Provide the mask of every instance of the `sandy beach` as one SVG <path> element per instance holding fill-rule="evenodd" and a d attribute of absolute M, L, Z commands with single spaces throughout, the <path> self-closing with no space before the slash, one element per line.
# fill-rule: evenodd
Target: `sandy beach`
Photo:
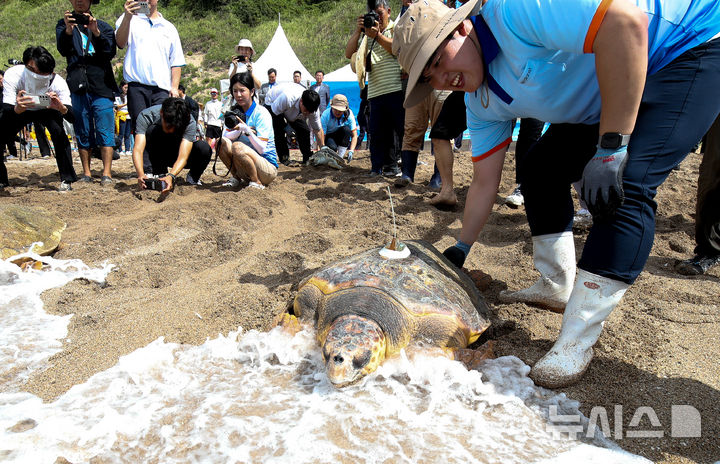
<path fill-rule="evenodd" d="M 415 184 L 403 189 L 394 188 L 390 179 L 368 177 L 369 153 L 361 149 L 350 166 L 340 172 L 326 167 L 281 167 L 276 180 L 266 190 L 222 188 L 224 178 L 214 175 L 210 165 L 203 176 L 204 186 L 197 187 L 181 182 L 162 202 L 157 192 L 138 191 L 131 160 L 125 156 L 113 163 L 114 186 L 99 185 L 101 162 L 93 159 L 94 184 L 73 184 L 73 192 L 56 192 L 59 180 L 54 160 L 42 160 L 36 150 L 29 160 L 7 162 L 11 187 L 0 192 L 0 203 L 44 207 L 68 223 L 55 258 L 76 258 L 95 266 L 107 260 L 118 267 L 108 275 L 106 287 L 80 280 L 42 294 L 47 311 L 53 314 L 74 314 L 62 351 L 50 359 L 47 368 L 33 375 L 23 388 L 49 402 L 112 365 L 121 357 L 163 336 L 167 342 L 195 344 L 239 328 L 269 330 L 290 304 L 298 283 L 320 266 L 389 241 L 393 231 L 387 187 L 393 192 L 399 239 L 425 239 L 441 250 L 453 243 L 459 231 L 472 168 L 468 151 L 456 154 L 455 177 L 459 206 L 441 211 L 428 204 L 432 157 L 422 151 Z M 582 404 L 581 409 L 588 418 L 595 406 L 607 410 L 611 429 L 625 432 L 614 440 L 626 450 L 663 463 L 714 462 L 720 460 L 720 378 L 718 364 L 720 353 L 720 267 L 694 279 L 678 275 L 673 269 L 674 261 L 692 256 L 697 175 L 701 156 L 692 152 L 659 190 L 656 240 L 645 270 L 607 321 L 588 372 L 579 383 L 562 391 Z M 504 328 L 496 332 L 496 356 L 515 355 L 531 366 L 552 346 L 561 325 L 561 315 L 520 304 L 499 304 L 499 291 L 529 286 L 538 276 L 532 265 L 532 241 L 523 208 L 512 209 L 501 203 L 514 187 L 513 155 L 508 156 L 494 211 L 465 264 L 491 308 L 495 324 Z M 690 405 L 701 414 L 701 437 L 674 438 L 672 405 Z M 659 426 L 646 414 L 638 425 L 632 421 L 640 407 L 650 407 L 657 415 Z M 634 437 L 627 432 L 641 430 L 660 432 L 660 438 Z M 578 230 L 574 236 L 579 257 L 587 231 Z M 623 426 L 614 423 L 620 405 Z M 301 159 L 296 150 L 290 157 Z"/>

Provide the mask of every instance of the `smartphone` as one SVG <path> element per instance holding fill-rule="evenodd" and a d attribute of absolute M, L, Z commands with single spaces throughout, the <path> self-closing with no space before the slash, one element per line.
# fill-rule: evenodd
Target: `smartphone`
<path fill-rule="evenodd" d="M 150 9 L 147 1 L 139 1 L 137 2 L 140 8 L 137 11 L 138 14 L 142 14 L 149 15 L 150 13 Z"/>
<path fill-rule="evenodd" d="M 159 179 L 153 178 L 146 178 L 144 180 L 146 188 L 150 190 L 160 191 L 164 190 L 167 186 L 166 182 Z"/>
<path fill-rule="evenodd" d="M 80 13 L 75 13 L 74 11 L 71 15 L 71 17 L 75 20 L 76 24 L 81 25 L 88 25 L 89 23 L 89 17 L 84 14 Z"/>
<path fill-rule="evenodd" d="M 25 95 L 32 98 L 34 108 L 48 108 L 50 105 L 51 98 L 47 95 Z"/>

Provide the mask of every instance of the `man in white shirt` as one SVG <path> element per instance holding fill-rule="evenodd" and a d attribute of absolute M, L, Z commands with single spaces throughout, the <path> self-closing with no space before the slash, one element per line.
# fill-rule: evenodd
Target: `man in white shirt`
<path fill-rule="evenodd" d="M 117 19 L 115 34 L 118 48 L 127 48 L 123 66 L 124 80 L 129 83 L 128 94 L 128 109 L 131 119 L 135 123 L 140 112 L 149 107 L 160 103 L 169 96 L 178 97 L 182 68 L 185 64 L 181 42 L 175 26 L 164 18 L 157 10 L 157 0 L 148 0 L 149 13 L 140 13 L 140 3 L 134 0 L 126 0 L 124 6 L 125 12 Z"/>
<path fill-rule="evenodd" d="M 304 89 L 301 85 L 293 83 L 285 83 L 277 85 L 270 89 L 265 98 L 265 105 L 270 107 L 273 120 L 273 126 L 276 144 L 276 149 L 279 161 L 286 165 L 290 164 L 288 145 L 282 141 L 286 140 L 285 127 L 289 124 L 295 132 L 298 144 L 303 157 L 303 163 L 306 163 L 312 154 L 310 146 L 310 128 L 315 134 L 319 146 L 325 145 L 323 132 L 321 124 L 319 110 L 320 98 L 316 91 Z"/>
<path fill-rule="evenodd" d="M 210 89 L 211 99 L 205 105 L 203 112 L 203 116 L 206 126 L 206 131 L 205 135 L 207 143 L 213 148 L 217 139 L 221 137 L 222 121 L 219 119 L 222 112 L 222 103 L 218 96 L 218 91 L 215 87 Z"/>
<path fill-rule="evenodd" d="M 55 60 L 48 50 L 41 46 L 26 48 L 23 54 L 23 65 L 14 66 L 8 69 L 4 75 L 3 100 L 0 122 L 0 140 L 5 140 L 16 133 L 25 125 L 32 121 L 37 121 L 43 124 L 49 131 L 55 147 L 56 159 L 61 181 L 58 191 L 67 191 L 72 190 L 71 184 L 78 180 L 73 166 L 70 145 L 63 124 L 63 119 L 74 122 L 70 92 L 65 80 L 54 73 Z M 4 162 L 0 156 L 0 186 L 4 187 L 10 184 Z"/>

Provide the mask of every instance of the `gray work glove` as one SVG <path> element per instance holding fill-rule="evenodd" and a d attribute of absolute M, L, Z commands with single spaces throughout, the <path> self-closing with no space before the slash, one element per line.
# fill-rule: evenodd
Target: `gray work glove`
<path fill-rule="evenodd" d="M 580 184 L 581 195 L 594 219 L 598 221 L 606 221 L 612 219 L 617 209 L 624 203 L 624 195 L 622 178 L 628 157 L 627 146 L 623 146 L 617 149 L 598 148 L 596 154 L 587 164 L 584 169 Z"/>

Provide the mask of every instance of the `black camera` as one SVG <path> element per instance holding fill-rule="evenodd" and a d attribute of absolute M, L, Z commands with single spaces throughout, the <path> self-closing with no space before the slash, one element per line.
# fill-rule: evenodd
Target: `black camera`
<path fill-rule="evenodd" d="M 237 126 L 241 121 L 245 122 L 247 118 L 246 114 L 240 109 L 235 107 L 225 113 L 224 118 L 224 123 L 226 128 L 231 129 Z"/>
<path fill-rule="evenodd" d="M 236 58 L 239 62 L 244 63 L 245 63 L 248 61 L 248 57 L 245 55 L 237 55 Z"/>
<path fill-rule="evenodd" d="M 9 60 L 8 58 L 8 64 L 11 65 L 18 65 L 22 64 L 22 62 L 18 60 L 10 58 Z"/>
<path fill-rule="evenodd" d="M 370 11 L 364 15 L 363 18 L 363 27 L 366 28 L 372 28 L 376 23 L 379 19 L 379 15 L 374 11 Z"/>
<path fill-rule="evenodd" d="M 71 17 L 75 20 L 76 24 L 81 25 L 88 25 L 89 23 L 89 17 L 82 13 L 78 13 L 72 12 Z"/>
<path fill-rule="evenodd" d="M 167 186 L 166 182 L 156 178 L 145 178 L 144 181 L 146 188 L 150 190 L 160 191 L 164 190 Z"/>

